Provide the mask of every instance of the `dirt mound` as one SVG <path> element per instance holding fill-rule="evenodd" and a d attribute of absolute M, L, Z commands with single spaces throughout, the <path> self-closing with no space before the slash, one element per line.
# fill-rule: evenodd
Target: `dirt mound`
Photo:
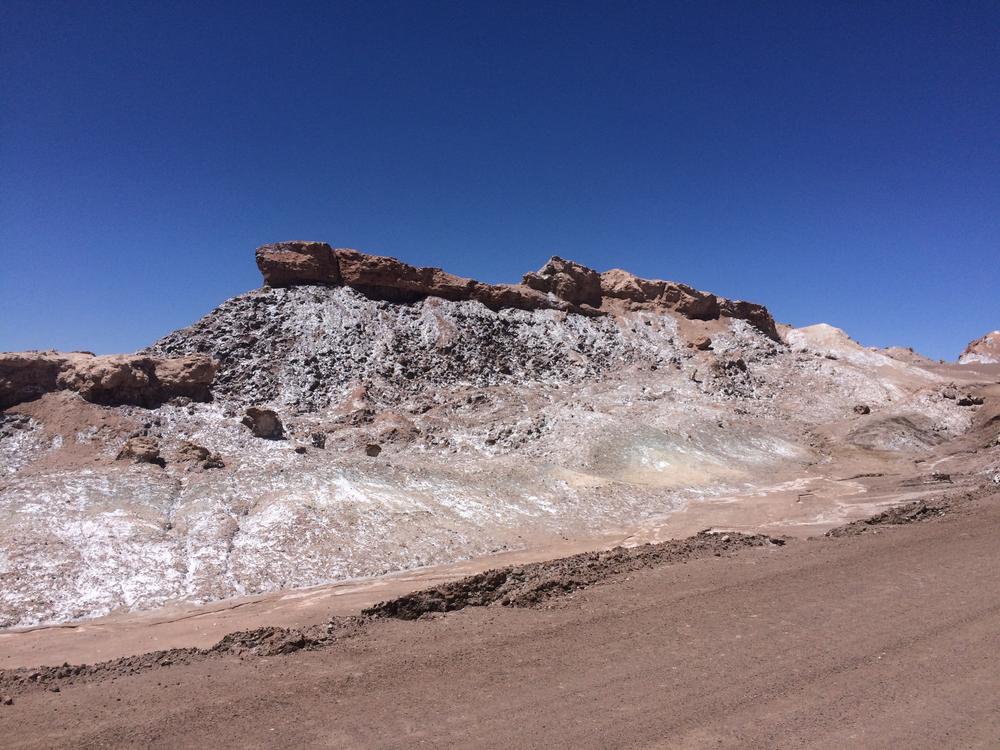
<path fill-rule="evenodd" d="M 617 547 L 608 551 L 583 553 L 569 557 L 534 564 L 497 569 L 394 599 L 364 610 L 365 615 L 411 620 L 428 613 L 452 611 L 472 606 L 487 606 L 497 603 L 507 606 L 529 607 L 592 585 L 606 578 L 667 563 L 714 555 L 718 556 L 746 548 L 785 544 L 784 540 L 761 535 L 748 535 L 736 533 L 715 533 L 706 531 L 689 538 L 630 548 Z"/>
<path fill-rule="evenodd" d="M 854 536 L 870 532 L 877 532 L 879 527 L 885 526 L 902 525 L 926 520 L 944 515 L 948 508 L 944 505 L 930 505 L 923 501 L 915 501 L 910 503 L 892 508 L 866 519 L 862 519 L 830 530 L 826 533 L 826 537 L 835 537 Z"/>
<path fill-rule="evenodd" d="M 292 653 L 305 649 L 314 649 L 331 643 L 334 639 L 333 634 L 340 621 L 331 621 L 329 625 L 304 628 L 264 627 L 253 630 L 230 633 L 209 649 L 209 653 L 225 653 L 239 655 L 250 653 L 259 656 L 267 656 Z"/>
<path fill-rule="evenodd" d="M 335 618 L 325 624 L 301 628 L 268 627 L 230 633 L 210 648 L 182 648 L 157 651 L 91 664 L 49 666 L 25 669 L 0 670 L 0 692 L 22 693 L 34 689 L 45 688 L 58 691 L 58 686 L 89 678 L 121 677 L 159 668 L 192 663 L 206 659 L 228 655 L 243 656 L 272 656 L 319 648 L 329 645 L 339 638 L 355 632 L 363 623 L 362 618 Z"/>

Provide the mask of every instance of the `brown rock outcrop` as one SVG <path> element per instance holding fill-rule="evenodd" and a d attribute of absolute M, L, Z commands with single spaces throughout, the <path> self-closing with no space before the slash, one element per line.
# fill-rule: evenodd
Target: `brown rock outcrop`
<path fill-rule="evenodd" d="M 257 263 L 268 285 L 325 284 L 349 286 L 371 298 L 408 304 L 431 296 L 453 301 L 475 300 L 494 310 L 506 308 L 529 310 L 552 309 L 580 314 L 601 315 L 624 309 L 644 309 L 670 311 L 695 320 L 713 320 L 723 317 L 744 319 L 775 340 L 779 339 L 773 318 L 763 306 L 747 302 L 730 300 L 674 282 L 643 279 L 616 268 L 601 274 L 578 263 L 554 256 L 538 271 L 526 274 L 519 285 L 493 285 L 450 274 L 438 268 L 412 266 L 391 257 L 371 255 L 347 248 L 333 250 L 323 242 L 281 242 L 257 248 Z"/>
<path fill-rule="evenodd" d="M 524 285 L 508 284 L 489 285 L 477 283 L 471 298 L 493 310 L 497 310 L 509 308 L 525 310 L 540 310 L 551 309 L 588 315 L 599 315 L 604 314 L 596 310 L 580 307 L 567 301 L 559 299 Z"/>
<path fill-rule="evenodd" d="M 256 262 L 268 286 L 281 287 L 304 284 L 324 284 L 335 285 L 341 282 L 337 262 L 332 248 L 327 243 L 307 241 L 286 241 L 262 246 L 256 250 Z"/>
<path fill-rule="evenodd" d="M 575 305 L 588 305 L 595 308 L 601 306 L 602 296 L 601 276 L 597 272 L 578 263 L 554 256 L 538 271 L 524 275 L 522 284 L 538 291 L 553 294 L 557 297 Z"/>
<path fill-rule="evenodd" d="M 199 401 L 211 400 L 210 387 L 218 366 L 209 356 L 191 355 L 175 358 L 163 358 L 141 355 L 114 355 L 98 356 L 81 352 L 65 353 L 49 352 L 0 353 L 0 409 L 38 398 L 48 392 L 66 390 L 77 392 L 87 401 L 104 405 L 132 404 L 147 407 L 155 407 L 174 397 L 183 396 Z"/>
<path fill-rule="evenodd" d="M 644 279 L 621 269 L 612 269 L 601 274 L 601 291 L 605 300 L 618 300 L 617 304 L 627 309 L 665 310 L 676 312 L 688 318 L 698 320 L 712 320 L 727 317 L 746 320 L 774 340 L 779 340 L 775 320 L 763 305 L 737 300 L 731 300 L 675 282 Z"/>
<path fill-rule="evenodd" d="M 336 249 L 335 254 L 342 283 L 372 297 L 397 302 L 410 302 L 433 296 L 455 301 L 472 299 L 472 289 L 478 284 L 474 280 L 456 276 L 445 272 L 438 268 L 413 266 L 390 257 L 370 255 L 351 249 Z"/>
<path fill-rule="evenodd" d="M 135 437 L 128 440 L 117 455 L 116 459 L 122 461 L 131 461 L 137 463 L 149 463 L 163 467 L 165 462 L 160 453 L 158 440 L 150 437 Z"/>

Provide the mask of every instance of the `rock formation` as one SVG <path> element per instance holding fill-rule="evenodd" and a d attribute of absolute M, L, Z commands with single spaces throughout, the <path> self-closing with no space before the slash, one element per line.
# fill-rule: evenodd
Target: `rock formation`
<path fill-rule="evenodd" d="M 765 307 L 749 302 L 730 300 L 674 282 L 643 279 L 617 268 L 601 274 L 580 264 L 554 256 L 537 272 L 525 274 L 520 285 L 494 285 L 452 275 L 438 268 L 416 267 L 390 257 L 369 255 L 352 249 L 334 249 L 325 243 L 289 241 L 262 246 L 256 251 L 257 263 L 267 285 L 273 287 L 308 285 L 348 286 L 371 298 L 400 303 L 411 303 L 431 296 L 453 301 L 477 301 L 493 310 L 508 308 L 527 310 L 552 309 L 579 314 L 600 315 L 625 310 L 672 311 L 694 320 L 713 320 L 726 317 L 746 320 L 774 340 L 779 340 L 774 320 Z"/>
<path fill-rule="evenodd" d="M 174 397 L 183 396 L 198 401 L 210 400 L 210 388 L 217 366 L 209 356 L 195 354 L 174 358 L 163 358 L 144 355 L 119 355 L 97 356 L 84 352 L 61 353 L 51 352 L 0 353 L 0 409 L 35 399 L 50 391 L 66 390 L 77 392 L 87 401 L 104 405 L 134 405 L 154 407 Z"/>
<path fill-rule="evenodd" d="M 273 440 L 279 440 L 284 438 L 284 426 L 278 414 L 272 409 L 251 407 L 246 410 L 242 423 L 249 428 L 256 437 Z"/>
<path fill-rule="evenodd" d="M 572 261 L 565 260 L 555 255 L 537 272 L 525 274 L 522 284 L 539 291 L 552 294 L 573 304 L 590 306 L 595 308 L 600 307 L 602 300 L 601 276 L 595 271 Z"/>
<path fill-rule="evenodd" d="M 958 362 L 962 364 L 978 363 L 983 364 L 995 364 L 1000 363 L 1000 330 L 995 330 L 969 343 L 960 356 Z"/>
<path fill-rule="evenodd" d="M 131 461 L 137 463 L 148 463 L 162 467 L 166 464 L 160 454 L 159 442 L 153 438 L 140 436 L 129 439 L 117 455 L 116 460 L 123 461 Z"/>
<path fill-rule="evenodd" d="M 304 241 L 290 241 L 270 244 L 259 247 L 256 252 L 256 261 L 269 286 L 281 287 L 299 284 L 340 284 L 339 268 L 331 247 L 327 243 Z"/>
<path fill-rule="evenodd" d="M 204 447 L 189 441 L 183 441 L 174 458 L 179 463 L 186 463 L 195 468 L 202 470 L 224 468 L 225 465 L 220 456 Z"/>
<path fill-rule="evenodd" d="M 775 322 L 767 309 L 761 305 L 743 301 L 731 300 L 675 282 L 644 279 L 620 269 L 613 269 L 601 274 L 601 292 L 606 301 L 610 299 L 627 309 L 643 309 L 655 311 L 673 311 L 693 320 L 714 320 L 724 317 L 746 320 L 774 340 L 779 340 Z"/>

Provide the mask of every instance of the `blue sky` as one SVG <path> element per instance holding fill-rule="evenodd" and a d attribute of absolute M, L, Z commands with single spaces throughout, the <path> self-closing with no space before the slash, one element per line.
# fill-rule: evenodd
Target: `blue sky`
<path fill-rule="evenodd" d="M 294 238 L 323 240 L 491 281 L 515 281 L 556 253 L 602 269 L 617 267 L 767 304 L 778 319 L 798 325 L 829 321 L 868 345 L 910 345 L 933 357 L 954 358 L 967 341 L 1000 326 L 1000 2 L 917 2 L 311 3 L 60 2 L 5 0 L 0 10 L 0 349 L 50 348 L 129 352 L 195 320 L 228 297 L 260 285 L 251 251 L 261 243 Z"/>

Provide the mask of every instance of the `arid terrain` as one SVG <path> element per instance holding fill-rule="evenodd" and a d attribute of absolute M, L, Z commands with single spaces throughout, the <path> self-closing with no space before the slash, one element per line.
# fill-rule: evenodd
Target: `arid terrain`
<path fill-rule="evenodd" d="M 259 247 L 256 257 L 265 283 L 132 355 L 31 352 L 0 354 L 0 731 L 8 747 L 405 747 L 997 747 L 1000 743 L 1000 552 L 1000 365 L 994 332 L 969 345 L 958 364 L 937 363 L 907 348 L 869 349 L 825 323 L 797 329 L 774 321 L 765 307 L 615 270 L 600 273 L 557 257 L 518 284 L 493 285 L 313 241 Z"/>

